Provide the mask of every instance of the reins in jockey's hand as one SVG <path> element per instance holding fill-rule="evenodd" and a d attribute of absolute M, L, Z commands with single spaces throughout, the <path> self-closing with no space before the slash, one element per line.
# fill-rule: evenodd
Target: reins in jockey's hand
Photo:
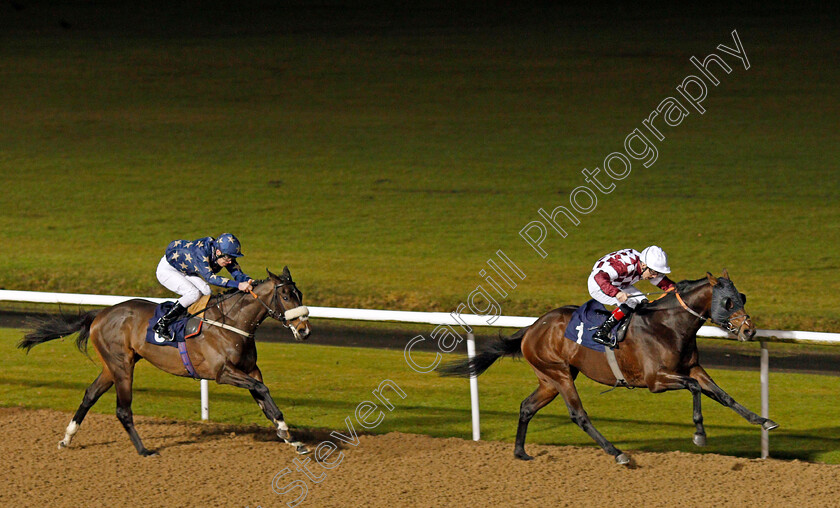
<path fill-rule="evenodd" d="M 284 326 L 290 327 L 288 320 L 299 318 L 306 320 L 309 313 L 308 308 L 302 305 L 295 308 L 287 310 L 284 307 L 280 313 L 263 302 L 252 290 L 247 292 L 267 310 L 269 316 L 276 320 L 281 322 Z M 218 307 L 224 319 L 225 315 L 221 308 L 220 304 L 228 299 L 238 295 L 241 299 L 245 294 L 245 292 L 239 291 L 234 291 L 227 294 L 220 294 L 218 299 L 212 304 L 193 314 L 189 314 L 189 317 L 195 317 L 214 307 Z M 209 324 L 233 331 L 246 337 L 251 337 L 254 335 L 226 324 L 200 317 L 201 320 Z M 277 309 L 277 290 L 284 285 L 290 284 L 294 285 L 293 281 L 292 283 L 275 284 L 271 305 Z"/>
<path fill-rule="evenodd" d="M 656 291 L 644 293 L 644 292 L 636 294 L 633 295 L 635 296 L 642 296 L 657 295 L 659 294 L 664 295 L 669 293 L 673 290 L 668 290 L 666 291 Z"/>
<path fill-rule="evenodd" d="M 211 308 L 218 307 L 224 321 L 226 316 L 221 308 L 221 303 L 237 295 L 241 298 L 245 294 L 238 291 L 235 291 L 230 293 L 217 295 L 218 299 L 212 304 L 205 307 L 197 312 L 190 314 L 188 314 L 187 319 L 194 317 L 198 317 L 199 320 L 205 323 L 232 331 L 247 338 L 253 337 L 254 333 L 249 333 L 238 328 L 234 327 L 222 322 L 220 322 L 203 317 L 204 313 Z"/>

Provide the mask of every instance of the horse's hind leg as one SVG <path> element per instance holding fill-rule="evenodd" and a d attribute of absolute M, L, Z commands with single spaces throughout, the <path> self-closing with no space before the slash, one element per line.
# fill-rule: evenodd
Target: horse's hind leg
<path fill-rule="evenodd" d="M 83 421 L 90 408 L 95 404 L 102 394 L 106 392 L 115 383 L 107 369 L 103 370 L 96 379 L 86 390 L 83 400 L 67 428 L 64 438 L 58 445 L 59 449 L 68 447 Z"/>
<path fill-rule="evenodd" d="M 712 380 L 712 379 L 702 367 L 698 365 L 692 368 L 689 375 L 699 383 L 703 393 L 712 399 L 733 410 L 749 422 L 753 424 L 761 425 L 765 430 L 772 430 L 778 427 L 777 423 L 769 419 L 759 416 L 738 403 Z"/>
<path fill-rule="evenodd" d="M 551 378 L 565 402 L 569 411 L 571 419 L 575 423 L 583 430 L 606 452 L 615 457 L 616 463 L 623 465 L 629 464 L 630 458 L 618 449 L 601 434 L 592 424 L 586 412 L 583 408 L 579 395 L 574 384 L 574 380 L 569 372 L 555 371 Z"/>
<path fill-rule="evenodd" d="M 553 400 L 559 393 L 550 383 L 544 382 L 541 378 L 539 387 L 532 394 L 522 401 L 520 408 L 519 421 L 516 437 L 514 454 L 516 458 L 523 460 L 534 460 L 531 456 L 526 453 L 524 447 L 528 424 L 535 414 L 542 408 Z"/>
<path fill-rule="evenodd" d="M 137 451 L 142 456 L 147 456 L 156 455 L 155 451 L 145 448 L 135 428 L 133 420 L 133 413 L 131 409 L 133 381 L 134 359 L 126 360 L 126 361 L 117 368 L 113 369 L 116 387 L 117 397 L 117 404 L 116 413 L 117 417 L 124 427 Z"/>
<path fill-rule="evenodd" d="M 268 419 L 277 425 L 277 436 L 293 447 L 298 454 L 306 454 L 310 452 L 304 444 L 298 441 L 293 441 L 288 426 L 285 422 L 282 413 L 273 400 L 267 387 L 263 382 L 260 370 L 256 367 L 249 375 L 235 367 L 228 362 L 217 375 L 216 381 L 221 384 L 229 384 L 239 387 L 248 389 L 252 396 L 261 408 Z"/>

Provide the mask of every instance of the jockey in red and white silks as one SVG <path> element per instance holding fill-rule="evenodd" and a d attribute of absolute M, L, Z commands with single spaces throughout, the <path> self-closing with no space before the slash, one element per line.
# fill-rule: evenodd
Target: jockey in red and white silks
<path fill-rule="evenodd" d="M 610 317 L 597 331 L 594 338 L 598 342 L 612 347 L 616 344 L 609 336 L 609 332 L 625 315 L 629 313 L 644 299 L 644 295 L 633 285 L 644 279 L 666 291 L 675 287 L 674 283 L 666 276 L 670 271 L 667 255 L 664 250 L 657 246 L 649 246 L 640 253 L 633 249 L 625 249 L 607 254 L 596 262 L 588 279 L 588 288 L 591 296 L 604 305 L 618 305 Z"/>

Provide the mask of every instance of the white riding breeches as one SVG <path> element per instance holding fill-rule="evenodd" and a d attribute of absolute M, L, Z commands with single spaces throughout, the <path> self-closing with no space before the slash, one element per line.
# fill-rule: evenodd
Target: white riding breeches
<path fill-rule="evenodd" d="M 202 295 L 211 295 L 211 289 L 209 284 L 200 277 L 196 276 L 185 275 L 170 265 L 164 256 L 159 263 L 156 272 L 157 278 L 162 285 L 171 291 L 176 293 L 181 296 L 178 301 L 180 305 L 187 308 L 198 300 Z"/>
<path fill-rule="evenodd" d="M 622 304 L 614 297 L 606 295 L 594 279 L 594 273 L 588 278 L 588 288 L 592 298 L 605 305 L 618 306 Z M 633 285 L 627 285 L 618 289 L 628 295 L 628 299 L 623 303 L 631 308 L 635 308 L 646 296 Z"/>

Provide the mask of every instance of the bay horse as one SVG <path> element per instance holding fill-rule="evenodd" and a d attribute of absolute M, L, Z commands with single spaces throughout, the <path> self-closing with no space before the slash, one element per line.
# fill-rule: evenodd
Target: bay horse
<path fill-rule="evenodd" d="M 308 310 L 302 304 L 302 296 L 291 276 L 287 266 L 279 277 L 267 270 L 268 278 L 254 283 L 251 294 L 235 290 L 213 296 L 203 316 L 216 324 L 204 323 L 201 334 L 186 341 L 186 347 L 197 377 L 248 389 L 268 419 L 276 425 L 278 437 L 294 447 L 297 453 L 308 453 L 308 449 L 301 443 L 293 440 L 282 413 L 273 400 L 258 368 L 254 332 L 268 315 L 278 320 L 291 331 L 297 340 L 305 340 L 310 333 Z M 75 342 L 79 350 L 87 355 L 87 345 L 89 338 L 103 365 L 101 373 L 89 386 L 59 445 L 60 449 L 69 446 L 89 410 L 103 394 L 116 384 L 117 401 L 116 416 L 123 425 L 138 453 L 143 457 L 157 454 L 144 446 L 134 426 L 131 405 L 134 367 L 137 361 L 144 358 L 158 368 L 176 376 L 190 377 L 177 348 L 150 344 L 145 339 L 149 321 L 153 316 L 157 304 L 141 299 L 132 299 L 104 309 L 91 311 L 77 316 L 64 316 L 49 318 L 39 323 L 17 346 L 27 351 L 39 344 L 80 332 Z"/>
<path fill-rule="evenodd" d="M 701 409 L 701 393 L 733 410 L 748 421 L 770 431 L 779 425 L 746 409 L 717 385 L 699 363 L 696 334 L 705 321 L 709 320 L 736 335 L 741 342 L 751 340 L 755 334 L 755 327 L 744 309 L 745 295 L 738 292 L 725 269 L 722 277 L 716 278 L 709 273 L 702 279 L 677 283 L 676 290 L 653 302 L 639 305 L 632 316 L 624 339 L 614 351 L 617 363 L 628 387 L 645 387 L 654 393 L 686 388 L 693 396 L 694 444 L 705 446 L 706 436 Z M 537 412 L 561 393 L 572 420 L 620 464 L 629 464 L 630 459 L 595 429 L 583 407 L 574 383 L 579 371 L 594 381 L 616 387 L 619 382 L 609 365 L 605 354 L 582 346 L 564 337 L 564 332 L 577 306 L 565 306 L 546 313 L 531 325 L 506 338 L 500 338 L 488 344 L 474 358 L 450 363 L 442 367 L 441 375 L 465 377 L 478 376 L 502 356 L 523 356 L 533 369 L 540 383 L 536 390 L 521 402 L 514 452 L 515 457 L 524 460 L 533 460 L 524 447 L 528 424 Z"/>

